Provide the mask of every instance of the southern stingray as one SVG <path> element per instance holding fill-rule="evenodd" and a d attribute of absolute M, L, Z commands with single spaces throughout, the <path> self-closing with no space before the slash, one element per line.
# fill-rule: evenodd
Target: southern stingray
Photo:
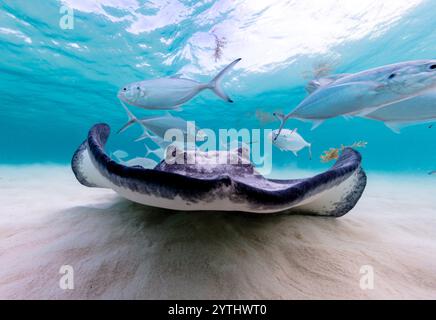
<path fill-rule="evenodd" d="M 97 124 L 90 129 L 88 136 L 75 153 L 72 160 L 72 169 L 79 182 L 87 187 L 110 188 L 123 197 L 141 204 L 168 209 L 190 211 L 230 211 L 263 214 L 281 213 L 286 214 L 303 214 L 338 217 L 345 215 L 356 205 L 366 186 L 366 176 L 361 166 L 361 154 L 350 148 L 346 148 L 337 161 L 329 170 L 309 178 L 289 180 L 268 179 L 258 174 L 251 163 L 205 165 L 201 164 L 170 164 L 163 159 L 153 170 L 140 167 L 129 167 L 118 163 L 110 158 L 104 149 L 110 133 L 110 127 L 106 124 Z M 242 157 L 243 152 L 238 151 L 238 156 Z M 183 157 L 191 156 L 186 152 Z"/>

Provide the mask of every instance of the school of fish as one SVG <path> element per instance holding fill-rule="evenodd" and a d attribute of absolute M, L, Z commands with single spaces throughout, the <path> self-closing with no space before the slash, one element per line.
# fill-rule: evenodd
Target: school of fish
<path fill-rule="evenodd" d="M 273 144 L 282 151 L 289 151 L 296 155 L 304 148 L 308 148 L 310 158 L 312 158 L 311 145 L 298 133 L 298 129 L 290 130 L 284 128 L 289 119 L 296 119 L 313 123 L 312 130 L 316 128 L 326 120 L 341 116 L 348 118 L 357 117 L 380 121 L 397 134 L 405 126 L 436 121 L 436 60 L 417 60 L 383 66 L 355 73 L 335 74 L 316 77 L 306 85 L 308 96 L 290 112 L 286 114 L 276 112 L 272 114 L 280 120 L 280 127 L 268 136 Z M 201 130 L 197 128 L 190 132 L 184 119 L 172 116 L 168 111 L 178 109 L 202 91 L 207 89 L 211 90 L 219 97 L 230 104 L 234 101 L 224 92 L 222 85 L 223 79 L 241 59 L 236 59 L 221 71 L 209 83 L 202 83 L 176 75 L 172 77 L 134 82 L 123 87 L 118 93 L 118 97 L 128 116 L 128 121 L 118 132 L 123 132 L 133 125 L 138 124 L 144 133 L 135 141 L 150 139 L 163 150 L 171 143 L 165 141 L 164 136 L 169 129 L 179 129 L 188 139 L 205 138 Z M 167 110 L 165 115 L 137 119 L 125 104 L 149 110 Z M 124 163 L 134 165 L 143 163 L 139 158 Z M 128 155 L 122 154 L 118 159 L 122 161 Z M 156 152 L 147 152 L 145 158 Z M 146 160 L 145 165 L 151 165 Z"/>

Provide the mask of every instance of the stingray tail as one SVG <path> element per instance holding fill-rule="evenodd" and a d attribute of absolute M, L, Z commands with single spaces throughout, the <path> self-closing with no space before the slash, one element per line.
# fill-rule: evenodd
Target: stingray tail
<path fill-rule="evenodd" d="M 233 103 L 233 101 L 225 92 L 222 87 L 222 81 L 224 77 L 241 59 L 242 58 L 239 58 L 234 61 L 221 71 L 212 81 L 207 84 L 207 88 L 211 89 L 214 93 L 225 101 L 232 103 Z"/>

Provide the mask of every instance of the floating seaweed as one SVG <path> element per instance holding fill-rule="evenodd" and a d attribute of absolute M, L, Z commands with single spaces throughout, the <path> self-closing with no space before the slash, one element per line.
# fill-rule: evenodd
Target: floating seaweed
<path fill-rule="evenodd" d="M 223 49 L 227 43 L 227 41 L 225 37 L 220 38 L 215 34 L 213 32 L 213 35 L 215 39 L 215 45 L 214 54 L 215 62 L 216 62 L 222 58 L 223 50 Z"/>
<path fill-rule="evenodd" d="M 340 148 L 331 148 L 323 153 L 320 158 L 321 158 L 321 161 L 325 163 L 329 162 L 333 160 L 337 160 L 339 158 L 340 154 L 344 149 L 349 148 L 364 148 L 369 144 L 365 141 L 358 141 L 349 146 L 345 146 L 343 145 L 342 144 Z"/>
<path fill-rule="evenodd" d="M 274 122 L 277 121 L 276 117 L 273 116 L 273 113 L 269 112 L 265 112 L 257 109 L 255 115 L 257 120 L 263 125 L 269 124 Z"/>
<path fill-rule="evenodd" d="M 313 63 L 312 70 L 308 71 L 304 71 L 303 70 L 302 75 L 304 79 L 309 80 L 325 77 L 332 74 L 334 69 L 337 65 L 337 63 L 331 62 L 319 62 L 314 64 Z"/>

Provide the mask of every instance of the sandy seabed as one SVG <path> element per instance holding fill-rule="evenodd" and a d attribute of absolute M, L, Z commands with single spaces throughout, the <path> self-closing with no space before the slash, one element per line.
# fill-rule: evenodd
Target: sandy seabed
<path fill-rule="evenodd" d="M 124 200 L 110 190 L 90 189 L 79 185 L 68 167 L 46 166 L 0 167 L 0 298 L 7 299 L 113 299 L 337 299 L 436 298 L 436 177 L 401 176 L 369 174 L 368 186 L 362 199 L 353 211 L 339 219 L 298 216 L 255 216 L 226 213 L 191 213 L 168 211 L 143 206 Z M 58 272 L 63 264 L 74 267 L 74 290 L 62 290 L 58 284 L 62 275 Z M 374 290 L 362 290 L 360 286 L 360 269 L 365 264 L 374 268 Z"/>

